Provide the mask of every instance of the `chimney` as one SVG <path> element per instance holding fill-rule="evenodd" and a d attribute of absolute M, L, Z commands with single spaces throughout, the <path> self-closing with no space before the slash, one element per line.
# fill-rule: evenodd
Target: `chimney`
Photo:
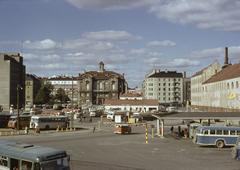
<path fill-rule="evenodd" d="M 224 65 L 223 64 L 222 69 L 226 68 L 228 66 L 232 64 L 229 64 L 228 51 L 228 47 L 225 47 L 225 52 Z"/>
<path fill-rule="evenodd" d="M 228 61 L 228 47 L 225 47 L 225 56 L 224 65 L 228 65 L 229 64 Z"/>

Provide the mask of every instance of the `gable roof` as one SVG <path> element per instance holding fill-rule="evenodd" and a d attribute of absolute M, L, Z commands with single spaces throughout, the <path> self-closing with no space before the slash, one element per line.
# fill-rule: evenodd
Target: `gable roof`
<path fill-rule="evenodd" d="M 221 71 L 214 75 L 209 79 L 202 84 L 204 84 L 216 82 L 226 80 L 235 78 L 240 77 L 240 64 L 233 64 L 235 65 L 230 65 L 223 69 Z"/>

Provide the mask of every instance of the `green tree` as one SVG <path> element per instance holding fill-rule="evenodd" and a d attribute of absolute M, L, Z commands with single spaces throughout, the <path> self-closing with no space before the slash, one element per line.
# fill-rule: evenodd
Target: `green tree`
<path fill-rule="evenodd" d="M 53 86 L 51 84 L 47 83 L 48 84 L 42 84 L 41 88 L 39 90 L 37 95 L 35 99 L 35 104 L 49 104 L 52 100 L 53 98 L 51 94 L 53 90 Z"/>
<path fill-rule="evenodd" d="M 55 100 L 60 101 L 61 104 L 66 103 L 71 100 L 69 98 L 68 96 L 65 92 L 64 89 L 60 88 L 59 88 L 56 93 L 54 97 Z"/>

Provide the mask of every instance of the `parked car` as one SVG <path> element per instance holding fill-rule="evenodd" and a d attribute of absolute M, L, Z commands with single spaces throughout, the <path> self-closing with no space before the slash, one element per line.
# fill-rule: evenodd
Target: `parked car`
<path fill-rule="evenodd" d="M 115 127 L 114 133 L 117 134 L 126 134 L 126 133 L 130 134 L 131 132 L 131 126 L 128 124 L 116 124 Z"/>
<path fill-rule="evenodd" d="M 177 108 L 174 106 L 170 106 L 166 108 L 166 110 L 168 113 L 172 113 L 177 112 Z"/>

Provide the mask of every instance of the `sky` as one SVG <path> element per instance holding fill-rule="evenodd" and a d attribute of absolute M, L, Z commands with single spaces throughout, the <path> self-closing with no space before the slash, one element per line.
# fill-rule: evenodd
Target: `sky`
<path fill-rule="evenodd" d="M 229 59 L 232 64 L 240 62 L 240 0 L 0 0 L 0 53 L 15 52 L 22 54 L 27 73 L 34 74 L 38 76 L 69 75 L 77 76 L 80 73 L 92 70 L 98 70 L 98 63 L 102 60 L 105 64 L 105 69 L 117 72 L 124 75 L 128 83 L 129 87 L 140 87 L 144 77 L 154 69 L 159 69 L 163 71 L 174 71 L 181 72 L 185 71 L 189 77 L 198 71 L 216 61 L 223 65 L 224 57 L 224 47 L 229 47 Z"/>

